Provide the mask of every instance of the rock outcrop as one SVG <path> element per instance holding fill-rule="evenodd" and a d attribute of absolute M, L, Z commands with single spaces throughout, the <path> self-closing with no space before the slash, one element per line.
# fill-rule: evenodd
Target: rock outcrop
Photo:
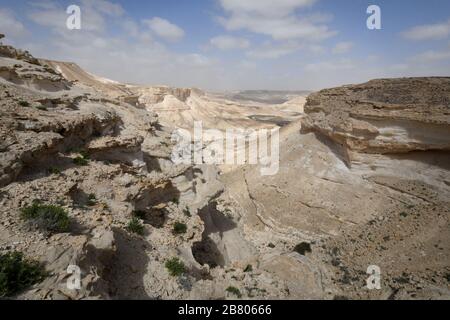
<path fill-rule="evenodd" d="M 19 299 L 104 299 L 115 298 L 140 299 L 237 298 L 225 290 L 232 283 L 238 287 L 243 280 L 242 295 L 262 298 L 286 296 L 285 283 L 273 280 L 269 273 L 257 269 L 245 272 L 248 263 L 253 263 L 252 246 L 241 237 L 221 198 L 224 186 L 219 180 L 218 169 L 212 166 L 177 165 L 171 161 L 172 144 L 170 130 L 161 126 L 155 113 L 125 99 L 136 93 L 127 86 L 90 75 L 71 63 L 63 65 L 46 60 L 38 60 L 26 53 L 0 44 L 0 252 L 21 251 L 26 258 L 42 262 L 48 273 L 47 279 L 15 297 Z M 21 216 L 21 210 L 36 203 L 55 206 L 67 213 L 70 223 L 69 231 L 57 234 L 28 225 Z M 154 88 L 154 102 L 171 97 L 182 103 L 192 92 L 188 89 Z M 175 257 L 181 259 L 187 269 L 181 277 L 171 276 L 164 263 Z M 81 289 L 77 290 L 67 286 L 70 266 L 79 266 L 81 273 Z M 127 225 L 136 217 L 142 227 L 140 234 L 134 234 Z M 214 248 L 214 252 L 205 252 L 205 248 Z M 244 253 L 238 248 L 246 248 Z"/>
<path fill-rule="evenodd" d="M 353 160 L 353 152 L 380 154 L 391 154 L 406 153 L 414 151 L 439 150 L 450 151 L 450 78 L 407 78 L 403 79 L 391 79 L 373 80 L 364 84 L 323 90 L 309 96 L 305 109 L 306 116 L 303 122 L 303 130 L 311 130 L 322 134 L 341 144 L 348 153 L 349 160 Z"/>

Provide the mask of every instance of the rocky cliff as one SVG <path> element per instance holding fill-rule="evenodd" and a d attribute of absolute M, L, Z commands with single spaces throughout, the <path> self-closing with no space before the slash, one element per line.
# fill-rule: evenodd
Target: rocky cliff
<path fill-rule="evenodd" d="M 381 154 L 391 154 L 406 153 L 414 151 L 439 150 L 450 150 L 450 78 L 407 78 L 403 79 L 391 79 L 373 80 L 364 84 L 324 90 L 313 94 L 309 96 L 305 109 L 306 116 L 303 123 L 303 130 L 310 130 L 318 132 L 330 138 L 343 146 L 351 161 L 354 152 Z"/>
<path fill-rule="evenodd" d="M 11 298 L 42 299 L 100 299 L 115 298 L 138 299 L 295 299 L 372 298 L 376 299 L 449 298 L 450 240 L 449 78 L 432 78 L 375 80 L 365 84 L 324 90 L 309 96 L 303 123 L 299 122 L 302 98 L 278 106 L 244 105 L 189 89 L 156 88 L 125 85 L 89 74 L 74 64 L 40 60 L 23 51 L 0 44 L 0 254 L 16 251 L 42 263 L 48 273 L 45 280 L 15 295 Z M 261 177 L 259 166 L 239 166 L 222 175 L 215 166 L 176 165 L 169 159 L 173 146 L 170 136 L 172 128 L 163 124 L 155 112 L 158 107 L 168 114 L 166 124 L 191 126 L 193 120 L 205 120 L 205 127 L 228 128 L 247 126 L 252 128 L 273 127 L 274 123 L 266 124 L 268 118 L 275 116 L 291 121 L 280 132 L 280 170 L 275 176 Z M 383 290 L 369 291 L 365 289 L 368 265 L 377 265 L 382 269 Z M 68 268 L 72 264 L 81 267 L 81 291 L 67 288 Z M 55 222 L 40 214 L 50 211 L 67 215 L 67 229 L 54 231 Z M 39 216 L 28 221 L 24 212 Z"/>
<path fill-rule="evenodd" d="M 48 273 L 46 279 L 25 291 L 17 293 L 16 298 L 41 299 L 134 298 L 142 299 L 223 298 L 235 296 L 225 289 L 239 277 L 250 287 L 261 278 L 261 290 L 252 294 L 262 297 L 283 295 L 282 286 L 265 280 L 267 277 L 255 271 L 244 273 L 245 265 L 234 265 L 235 269 L 226 271 L 235 260 L 225 254 L 227 250 L 214 248 L 222 241 L 222 233 L 234 224 L 225 215 L 225 210 L 219 198 L 223 188 L 215 167 L 176 165 L 170 159 L 172 142 L 169 130 L 161 128 L 155 113 L 123 100 L 119 96 L 134 93 L 123 90 L 127 85 L 110 84 L 105 90 L 97 86 L 98 78 L 86 76 L 84 82 L 71 78 L 70 73 L 82 73 L 73 64 L 64 65 L 34 58 L 28 53 L 0 44 L 0 254 L 14 251 L 23 253 L 27 258 L 41 262 Z M 82 290 L 67 288 L 68 270 L 69 265 L 80 266 L 82 274 Z M 63 232 L 55 232 L 48 215 L 52 212 L 60 217 L 66 215 L 69 222 Z M 177 257 L 184 265 L 184 273 L 173 276 L 165 263 Z M 190 91 L 173 90 L 169 92 L 182 100 L 186 99 Z M 31 210 L 34 218 L 30 222 L 24 218 L 23 210 Z M 208 240 L 211 234 L 217 235 L 216 242 Z M 155 88 L 156 93 L 166 94 L 166 90 Z M 206 248 L 216 249 L 212 254 Z M 206 262 L 218 268 L 210 268 Z M 48 216 L 39 216 L 43 211 Z"/>

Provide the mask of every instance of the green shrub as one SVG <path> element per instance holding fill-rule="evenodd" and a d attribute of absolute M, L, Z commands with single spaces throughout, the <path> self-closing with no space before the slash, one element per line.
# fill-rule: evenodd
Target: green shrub
<path fill-rule="evenodd" d="M 186 268 L 183 262 L 181 261 L 177 258 L 172 258 L 165 263 L 165 266 L 169 272 L 170 275 L 174 277 L 176 277 L 180 276 L 186 272 Z"/>
<path fill-rule="evenodd" d="M 242 296 L 242 295 L 239 289 L 235 287 L 231 286 L 227 288 L 226 291 L 238 297 L 239 298 L 243 297 Z"/>
<path fill-rule="evenodd" d="M 61 233 L 69 231 L 70 223 L 70 219 L 67 212 L 61 207 L 52 205 L 43 205 L 35 201 L 32 205 L 21 209 L 21 218 L 34 224 L 40 229 L 52 232 L 59 232 Z"/>
<path fill-rule="evenodd" d="M 50 167 L 52 168 L 48 168 L 50 169 L 48 170 L 50 174 L 58 175 L 62 174 L 61 173 L 60 169 L 59 169 L 55 167 Z"/>
<path fill-rule="evenodd" d="M 134 216 L 128 224 L 127 229 L 131 232 L 140 235 L 144 235 L 145 228 L 144 227 L 144 226 L 138 218 L 135 217 Z"/>
<path fill-rule="evenodd" d="M 93 194 L 89 194 L 88 197 L 88 203 L 87 201 L 88 206 L 94 206 L 97 202 L 96 196 Z"/>
<path fill-rule="evenodd" d="M 183 223 L 179 222 L 176 222 L 173 227 L 173 233 L 177 235 L 181 234 L 185 234 L 187 231 L 187 225 Z"/>
<path fill-rule="evenodd" d="M 252 272 L 253 270 L 253 269 L 252 265 L 249 264 L 249 266 L 248 264 L 244 271 L 244 272 L 248 273 L 246 272 Z"/>
<path fill-rule="evenodd" d="M 74 164 L 75 164 L 79 166 L 87 166 L 89 162 L 88 160 L 83 157 L 77 157 L 73 159 Z"/>
<path fill-rule="evenodd" d="M 19 252 L 12 252 L 4 254 L 0 254 L 0 298 L 10 297 L 29 287 L 42 281 L 47 275 L 42 265 L 37 262 L 24 259 L 23 254 Z"/>
<path fill-rule="evenodd" d="M 26 101 L 19 101 L 18 104 L 23 107 L 29 107 L 30 105 L 30 103 Z"/>
<path fill-rule="evenodd" d="M 80 150 L 78 153 L 80 154 L 82 158 L 87 159 L 91 158 L 90 157 L 89 153 L 87 152 L 89 151 L 84 150 Z"/>
<path fill-rule="evenodd" d="M 189 208 L 186 207 L 183 211 L 184 215 L 187 217 L 192 217 L 192 213 L 191 215 Z"/>
<path fill-rule="evenodd" d="M 73 161 L 76 165 L 83 166 L 84 166 L 88 165 L 90 157 L 89 153 L 85 150 L 78 150 L 80 151 L 76 151 L 79 155 Z"/>

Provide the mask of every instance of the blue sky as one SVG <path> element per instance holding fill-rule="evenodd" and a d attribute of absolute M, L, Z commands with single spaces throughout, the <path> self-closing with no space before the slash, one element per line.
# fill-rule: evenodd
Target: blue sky
<path fill-rule="evenodd" d="M 450 1 L 440 0 L 338 0 L 147 0 L 102 0 L 36 1 L 0 0 L 0 32 L 7 35 L 6 42 L 28 50 L 40 57 L 76 62 L 90 72 L 122 82 L 185 87 L 197 87 L 215 91 L 246 89 L 314 90 L 344 84 L 363 82 L 374 78 L 408 76 L 450 76 Z M 82 30 L 67 30 L 66 25 L 66 9 L 71 3 L 81 7 Z M 366 27 L 367 7 L 372 4 L 381 7 L 382 30 L 370 30 Z"/>

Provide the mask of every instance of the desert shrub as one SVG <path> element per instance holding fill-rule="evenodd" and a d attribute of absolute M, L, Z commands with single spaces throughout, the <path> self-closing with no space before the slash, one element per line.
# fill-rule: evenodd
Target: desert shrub
<path fill-rule="evenodd" d="M 181 234 L 185 234 L 187 231 L 187 225 L 183 223 L 179 222 L 176 222 L 173 227 L 173 233 L 177 235 Z"/>
<path fill-rule="evenodd" d="M 144 226 L 138 218 L 134 217 L 133 217 L 128 224 L 127 229 L 131 232 L 140 235 L 144 235 L 145 228 L 144 227 Z"/>
<path fill-rule="evenodd" d="M 95 206 L 93 205 L 97 204 L 97 200 L 95 195 L 91 193 L 91 194 L 88 195 L 88 200 L 87 202 L 88 206 Z"/>
<path fill-rule="evenodd" d="M 307 253 L 311 253 L 312 251 L 310 243 L 304 242 L 303 242 L 299 244 L 293 250 L 301 255 L 305 255 Z"/>
<path fill-rule="evenodd" d="M 73 159 L 74 164 L 78 165 L 79 166 L 87 166 L 89 162 L 88 160 L 83 157 L 79 157 L 81 156 L 74 158 L 74 161 Z"/>
<path fill-rule="evenodd" d="M 60 169 L 59 169 L 55 167 L 50 167 L 52 168 L 48 168 L 50 169 L 48 170 L 50 174 L 54 174 L 57 175 L 61 174 L 61 173 Z"/>
<path fill-rule="evenodd" d="M 29 107 L 30 105 L 30 103 L 26 101 L 19 101 L 18 104 L 23 107 Z"/>
<path fill-rule="evenodd" d="M 249 266 L 248 264 L 244 271 L 244 272 L 248 273 L 246 272 L 252 272 L 253 270 L 253 269 L 252 265 L 249 264 Z"/>
<path fill-rule="evenodd" d="M 73 160 L 74 164 L 81 166 L 85 166 L 88 165 L 90 157 L 89 153 L 85 150 L 80 150 L 76 152 L 80 155 Z"/>
<path fill-rule="evenodd" d="M 89 159 L 90 157 L 89 153 L 87 152 L 89 151 L 84 150 L 80 150 L 78 153 L 85 159 Z"/>
<path fill-rule="evenodd" d="M 24 259 L 23 253 L 17 252 L 11 252 L 4 254 L 0 254 L 0 298 L 10 297 L 29 287 L 42 281 L 43 281 L 47 274 L 42 265 L 37 262 Z"/>
<path fill-rule="evenodd" d="M 181 261 L 177 258 L 172 258 L 165 263 L 165 266 L 169 272 L 170 275 L 174 277 L 176 277 L 180 276 L 186 272 L 186 268 L 183 262 Z"/>
<path fill-rule="evenodd" d="M 231 286 L 230 286 L 225 290 L 228 292 L 238 297 L 239 298 L 243 297 L 242 296 L 242 295 L 239 289 L 235 287 Z"/>
<path fill-rule="evenodd" d="M 189 208 L 186 207 L 183 211 L 184 215 L 187 217 L 192 217 L 192 215 L 189 209 Z"/>
<path fill-rule="evenodd" d="M 21 218 L 34 224 L 40 229 L 47 231 L 54 232 L 59 232 L 63 233 L 68 231 L 70 226 L 70 219 L 67 212 L 61 207 L 52 205 L 43 205 L 35 201 L 32 205 L 21 209 Z"/>

